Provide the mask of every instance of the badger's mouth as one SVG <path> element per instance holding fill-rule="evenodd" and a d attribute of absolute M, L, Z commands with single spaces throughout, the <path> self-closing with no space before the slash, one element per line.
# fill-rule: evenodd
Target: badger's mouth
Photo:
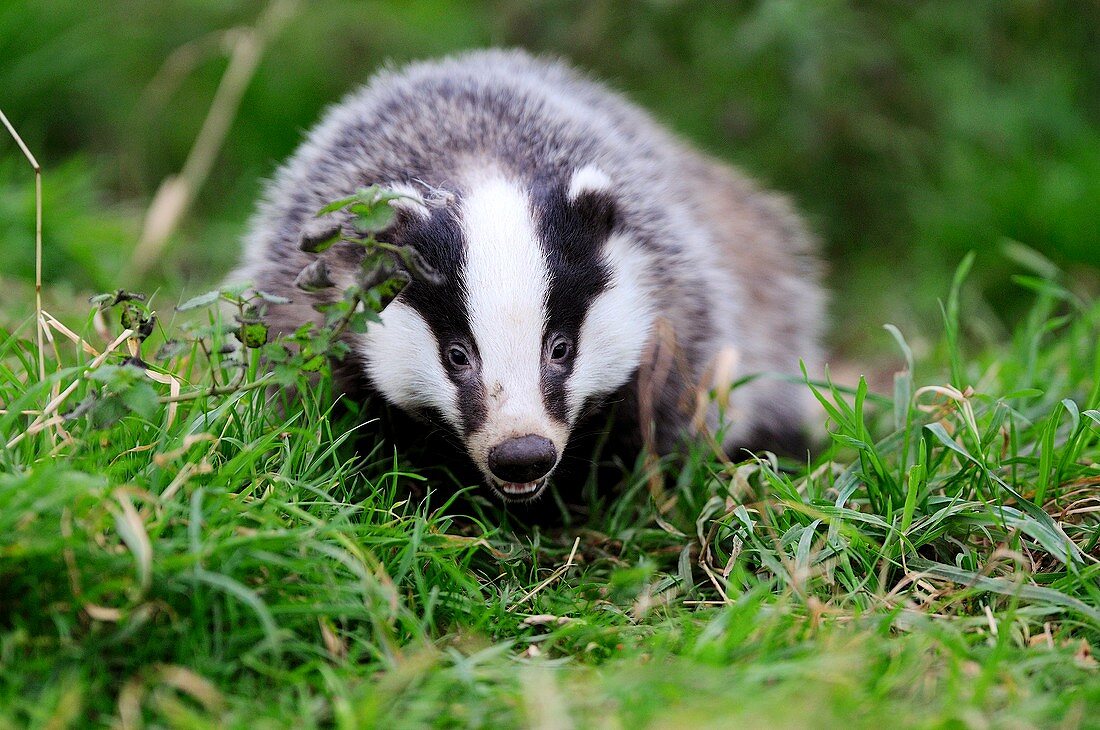
<path fill-rule="evenodd" d="M 537 480 L 524 483 L 504 482 L 493 479 L 490 484 L 496 493 L 506 502 L 517 503 L 531 501 L 538 498 L 542 494 L 547 482 L 547 476 Z"/>

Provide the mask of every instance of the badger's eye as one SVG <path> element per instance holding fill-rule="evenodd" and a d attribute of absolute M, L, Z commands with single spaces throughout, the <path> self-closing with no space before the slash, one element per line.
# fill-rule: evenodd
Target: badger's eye
<path fill-rule="evenodd" d="M 573 350 L 572 344 L 569 339 L 562 337 L 558 337 L 551 342 L 549 356 L 551 361 L 560 364 L 565 362 L 572 356 Z"/>
<path fill-rule="evenodd" d="M 447 355 L 448 363 L 453 370 L 463 370 L 470 367 L 470 361 L 469 356 L 465 349 L 458 345 L 453 345 L 448 348 Z"/>

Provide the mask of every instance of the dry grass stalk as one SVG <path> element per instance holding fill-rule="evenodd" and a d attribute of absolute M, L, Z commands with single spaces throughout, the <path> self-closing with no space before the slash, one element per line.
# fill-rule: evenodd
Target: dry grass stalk
<path fill-rule="evenodd" d="M 51 399 L 28 429 L 18 434 L 6 443 L 6 448 L 11 449 L 29 435 L 33 435 L 53 425 L 58 425 L 64 421 L 63 417 L 59 415 L 53 415 L 80 384 L 82 380 L 78 378 Z M 119 346 L 133 335 L 133 330 L 127 329 L 122 332 L 107 348 L 90 362 L 87 371 L 89 372 L 99 367 Z"/>
<path fill-rule="evenodd" d="M 216 91 L 210 108 L 180 173 L 165 179 L 155 194 L 146 215 L 140 240 L 131 258 L 129 275 L 135 277 L 143 275 L 160 256 L 168 239 L 176 229 L 208 177 L 238 110 L 245 90 L 254 76 L 261 57 L 267 45 L 277 34 L 296 9 L 297 0 L 274 0 L 267 7 L 254 27 L 234 34 L 229 63 Z"/>
<path fill-rule="evenodd" d="M 41 168 L 36 159 L 5 115 L 0 109 L 0 120 L 17 144 L 34 171 L 35 179 L 35 288 L 36 310 L 35 315 L 37 338 L 39 379 L 45 381 L 44 326 L 42 316 L 42 182 Z"/>
<path fill-rule="evenodd" d="M 573 545 L 566 563 L 559 567 L 548 577 L 532 589 L 510 607 L 509 610 L 514 610 L 519 606 L 525 603 L 558 579 L 570 568 L 576 565 L 574 561 L 579 545 L 580 538 L 577 537 Z"/>

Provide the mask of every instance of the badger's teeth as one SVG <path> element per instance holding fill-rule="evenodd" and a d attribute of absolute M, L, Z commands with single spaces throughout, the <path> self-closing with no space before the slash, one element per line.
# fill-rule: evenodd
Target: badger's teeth
<path fill-rule="evenodd" d="M 501 484 L 501 490 L 508 494 L 517 495 L 529 494 L 537 490 L 540 484 L 539 480 L 534 482 L 522 483 L 505 482 Z"/>

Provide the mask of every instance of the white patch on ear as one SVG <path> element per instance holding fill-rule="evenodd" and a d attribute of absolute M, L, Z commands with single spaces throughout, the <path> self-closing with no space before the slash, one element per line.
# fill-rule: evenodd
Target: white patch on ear
<path fill-rule="evenodd" d="M 439 411 L 452 429 L 461 430 L 461 418 L 458 406 L 457 390 L 445 371 L 439 357 L 439 343 L 418 311 L 396 299 L 381 312 L 381 323 L 372 323 L 357 345 L 366 362 L 367 375 L 378 390 L 391 404 L 407 409 L 431 407 Z"/>
<path fill-rule="evenodd" d="M 575 171 L 570 182 L 567 195 L 569 201 L 574 202 L 580 195 L 590 192 L 601 192 L 610 189 L 612 182 L 611 178 L 596 165 L 588 165 Z"/>
<path fill-rule="evenodd" d="M 553 441 L 560 458 L 568 437 L 568 429 L 548 415 L 543 398 L 541 379 L 545 306 L 550 276 L 535 225 L 529 197 L 519 186 L 499 176 L 477 179 L 462 204 L 461 220 L 467 245 L 465 264 L 462 273 L 470 328 L 476 344 L 481 365 L 481 379 L 485 389 L 487 413 L 484 427 L 467 438 L 467 449 L 474 460 L 488 476 L 487 451 L 509 437 L 538 434 Z"/>
<path fill-rule="evenodd" d="M 580 331 L 575 365 L 567 384 L 569 419 L 574 422 L 588 397 L 606 395 L 626 383 L 640 363 L 644 347 L 652 332 L 655 315 L 646 286 L 648 275 L 648 263 L 644 254 L 635 248 L 628 237 L 614 234 L 605 244 L 605 259 L 612 272 L 610 284 L 591 303 Z"/>
<path fill-rule="evenodd" d="M 423 218 L 427 218 L 429 214 L 428 204 L 419 190 L 406 183 L 392 183 L 384 185 L 385 188 L 401 195 L 402 197 L 391 200 L 389 204 L 395 209 L 407 211 Z"/>

